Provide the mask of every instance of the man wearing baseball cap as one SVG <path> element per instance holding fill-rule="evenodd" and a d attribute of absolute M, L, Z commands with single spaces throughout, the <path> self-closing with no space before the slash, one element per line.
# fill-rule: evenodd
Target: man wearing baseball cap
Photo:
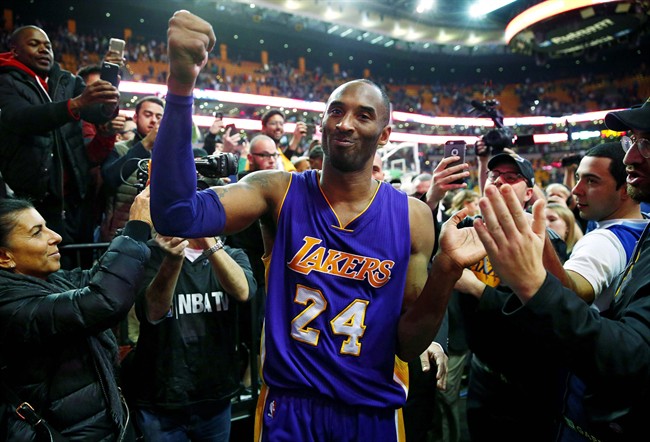
<path fill-rule="evenodd" d="M 650 132 L 650 97 L 645 103 L 633 107 L 627 110 L 608 113 L 605 118 L 605 123 L 609 129 L 617 131 L 632 131 L 637 130 L 645 132 Z"/>
<path fill-rule="evenodd" d="M 650 155 L 650 97 L 645 103 L 627 110 L 616 112 L 612 112 L 606 115 L 605 122 L 608 128 L 612 130 L 631 132 L 621 138 L 622 149 L 627 153 L 626 158 L 628 177 L 628 192 L 631 197 L 641 202 L 642 211 L 646 211 L 650 202 L 650 190 L 648 186 L 649 173 L 648 159 Z M 634 163 L 628 163 L 628 159 Z M 635 151 L 630 153 L 631 149 Z"/>
<path fill-rule="evenodd" d="M 496 155 L 490 159 L 487 165 L 488 171 L 486 185 L 491 184 L 499 188 L 504 184 L 510 184 L 515 191 L 523 207 L 527 207 L 528 203 L 534 195 L 533 189 L 535 184 L 535 177 L 533 167 L 530 161 L 516 154 L 501 153 Z"/>

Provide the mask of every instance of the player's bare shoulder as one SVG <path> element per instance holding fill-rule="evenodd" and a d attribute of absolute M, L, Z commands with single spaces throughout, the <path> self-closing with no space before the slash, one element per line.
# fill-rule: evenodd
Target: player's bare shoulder
<path fill-rule="evenodd" d="M 284 195 L 286 188 L 289 184 L 291 179 L 291 173 L 285 171 L 273 170 L 260 170 L 248 174 L 240 180 L 240 183 L 257 188 L 269 195 L 279 194 L 280 196 Z"/>

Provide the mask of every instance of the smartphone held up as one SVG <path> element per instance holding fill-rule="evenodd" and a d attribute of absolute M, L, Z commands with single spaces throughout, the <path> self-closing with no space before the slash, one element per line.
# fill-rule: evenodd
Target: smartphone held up
<path fill-rule="evenodd" d="M 124 57 L 125 44 L 125 40 L 115 38 L 111 38 L 109 41 L 109 51 L 113 51 L 117 53 L 121 59 Z"/>
<path fill-rule="evenodd" d="M 100 76 L 101 80 L 110 82 L 113 86 L 118 87 L 119 83 L 119 73 L 120 67 L 116 64 L 107 62 L 103 62 L 102 64 Z"/>
<path fill-rule="evenodd" d="M 450 140 L 445 143 L 444 150 L 444 158 L 455 156 L 460 157 L 460 159 L 449 164 L 447 167 L 448 168 L 465 163 L 466 143 L 461 140 Z M 450 184 L 461 184 L 465 181 L 461 179 L 453 182 Z"/>

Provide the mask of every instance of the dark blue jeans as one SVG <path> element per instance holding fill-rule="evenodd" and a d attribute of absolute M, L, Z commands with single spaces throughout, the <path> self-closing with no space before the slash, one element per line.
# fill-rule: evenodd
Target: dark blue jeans
<path fill-rule="evenodd" d="M 185 442 L 189 441 L 196 442 L 228 442 L 230 433 L 231 419 L 231 406 L 229 405 L 215 413 L 207 415 L 202 413 L 188 413 L 184 410 L 174 411 L 163 411 L 138 408 L 136 412 L 137 424 L 146 442 Z"/>

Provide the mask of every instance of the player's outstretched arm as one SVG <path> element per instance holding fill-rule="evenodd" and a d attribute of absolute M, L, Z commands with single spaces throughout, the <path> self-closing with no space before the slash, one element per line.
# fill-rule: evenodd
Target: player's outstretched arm
<path fill-rule="evenodd" d="M 179 11 L 170 19 L 168 33 L 169 73 L 167 102 L 152 154 L 151 181 L 151 213 L 155 228 L 163 235 L 190 238 L 216 236 L 225 230 L 232 231 L 245 227 L 268 211 L 277 191 L 284 191 L 289 180 L 282 175 L 276 175 L 276 180 L 252 180 L 230 186 L 226 192 L 221 190 L 223 201 L 213 189 L 196 193 L 196 170 L 192 150 L 192 112 L 193 100 L 192 93 L 196 79 L 207 60 L 207 55 L 214 44 L 214 33 L 210 24 L 186 11 Z M 272 185 L 262 186 L 270 181 Z"/>
<path fill-rule="evenodd" d="M 431 211 L 418 200 L 409 201 L 411 232 L 411 244 L 412 250 L 404 298 L 403 312 L 398 325 L 398 356 L 405 361 L 411 361 L 423 352 L 434 339 L 444 316 L 449 298 L 454 285 L 461 275 L 464 268 L 478 261 L 485 256 L 485 251 L 473 228 L 458 229 L 456 225 L 466 217 L 466 210 L 460 211 L 444 224 L 440 236 L 440 247 L 432 262 L 431 269 L 427 277 L 427 266 L 432 252 L 434 235 Z"/>

